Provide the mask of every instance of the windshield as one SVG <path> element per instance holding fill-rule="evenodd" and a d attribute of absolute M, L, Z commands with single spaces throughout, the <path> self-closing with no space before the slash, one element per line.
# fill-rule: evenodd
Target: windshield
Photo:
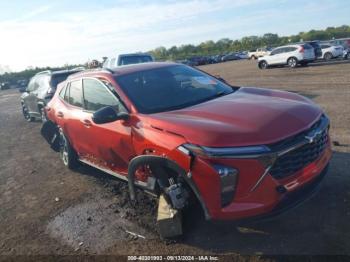
<path fill-rule="evenodd" d="M 153 60 L 151 56 L 145 55 L 137 55 L 133 56 L 127 56 L 121 57 L 120 61 L 120 65 L 124 65 L 135 64 L 139 63 L 152 62 Z"/>
<path fill-rule="evenodd" d="M 176 65 L 132 73 L 118 77 L 117 76 L 116 80 L 120 86 L 134 104 L 139 112 L 144 113 L 154 113 L 173 110 L 182 108 L 201 103 L 233 92 L 233 88 L 222 82 L 200 71 L 184 65 Z"/>

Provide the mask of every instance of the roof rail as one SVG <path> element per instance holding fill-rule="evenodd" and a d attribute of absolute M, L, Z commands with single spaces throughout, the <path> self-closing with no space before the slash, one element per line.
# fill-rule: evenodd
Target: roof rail
<path fill-rule="evenodd" d="M 70 71 L 79 70 L 83 70 L 87 69 L 83 66 L 79 66 L 81 67 L 77 67 L 70 69 L 68 70 Z"/>
<path fill-rule="evenodd" d="M 50 74 L 53 72 L 50 70 L 47 70 L 43 71 L 36 73 L 36 75 L 43 74 Z"/>

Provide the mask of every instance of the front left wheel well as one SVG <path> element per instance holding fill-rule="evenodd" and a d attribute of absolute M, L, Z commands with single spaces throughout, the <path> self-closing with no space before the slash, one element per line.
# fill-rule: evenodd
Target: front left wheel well
<path fill-rule="evenodd" d="M 130 197 L 132 201 L 136 201 L 135 178 L 135 173 L 139 167 L 143 166 L 148 165 L 152 168 L 153 165 L 154 174 L 155 178 L 160 180 L 164 183 L 169 178 L 176 178 L 178 182 L 180 179 L 194 196 L 201 206 L 204 213 L 205 218 L 209 221 L 210 216 L 207 208 L 194 181 L 188 176 L 188 172 L 181 167 L 175 162 L 167 158 L 161 156 L 151 155 L 142 155 L 134 158 L 130 161 L 129 165 L 127 179 L 128 177 L 128 184 Z"/>

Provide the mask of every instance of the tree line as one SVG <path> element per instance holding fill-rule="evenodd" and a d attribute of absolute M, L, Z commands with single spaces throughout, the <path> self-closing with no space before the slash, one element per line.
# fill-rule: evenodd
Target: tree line
<path fill-rule="evenodd" d="M 192 56 L 201 56 L 221 54 L 238 51 L 245 51 L 267 46 L 272 47 L 300 41 L 319 40 L 330 40 L 334 38 L 341 38 L 350 37 L 350 26 L 346 25 L 336 27 L 329 27 L 324 30 L 311 30 L 307 32 L 300 32 L 299 34 L 290 36 L 280 36 L 277 34 L 271 33 L 267 33 L 261 36 L 250 36 L 244 37 L 238 40 L 232 40 L 228 38 L 224 38 L 217 41 L 208 40 L 197 45 L 188 44 L 179 46 L 173 46 L 169 48 L 159 47 L 149 51 L 158 61 L 169 60 L 179 60 L 188 58 Z M 8 72 L 0 75 L 0 82 L 10 81 L 10 82 L 22 79 L 28 79 L 40 71 L 49 70 L 56 70 L 69 69 L 80 66 L 87 66 L 85 65 L 64 65 L 66 66 L 53 68 L 51 67 L 34 67 L 36 68 L 30 67 L 23 71 L 19 72 Z M 102 60 L 106 60 L 105 56 Z"/>
<path fill-rule="evenodd" d="M 244 37 L 238 40 L 233 40 L 228 38 L 224 38 L 217 41 L 208 40 L 197 45 L 188 44 L 179 46 L 173 46 L 169 48 L 162 47 L 162 46 L 150 51 L 151 54 L 158 60 L 180 60 L 188 58 L 192 56 L 201 56 L 221 54 L 239 51 L 246 51 L 262 47 L 273 47 L 301 41 L 320 40 L 330 40 L 334 38 L 341 38 L 350 37 L 350 26 L 346 25 L 336 27 L 329 27 L 324 30 L 311 30 L 307 32 L 301 32 L 295 35 L 287 36 L 280 36 L 277 34 L 271 33 L 267 33 L 261 36 L 250 36 Z"/>

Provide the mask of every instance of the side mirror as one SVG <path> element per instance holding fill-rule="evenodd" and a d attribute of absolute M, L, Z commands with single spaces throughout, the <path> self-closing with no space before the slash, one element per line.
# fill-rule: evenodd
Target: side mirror
<path fill-rule="evenodd" d="M 100 109 L 93 113 L 92 119 L 94 123 L 99 124 L 101 124 L 113 122 L 119 120 L 126 120 L 130 117 L 129 116 L 127 113 L 123 112 L 119 112 L 114 108 L 110 106 L 108 106 Z"/>

